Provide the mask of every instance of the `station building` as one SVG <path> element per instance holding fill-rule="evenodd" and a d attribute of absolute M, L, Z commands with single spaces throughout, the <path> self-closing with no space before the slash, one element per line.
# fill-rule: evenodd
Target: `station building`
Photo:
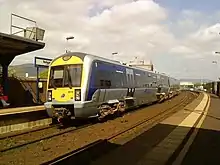
<path fill-rule="evenodd" d="M 0 31 L 0 85 L 1 89 L 0 94 L 0 99 L 6 100 L 7 102 L 8 98 L 8 94 L 10 86 L 9 87 L 8 78 L 8 67 L 15 57 L 20 55 L 42 49 L 46 46 L 44 42 L 42 42 L 44 37 L 44 30 L 38 27 L 36 21 L 20 16 L 15 14 L 11 14 L 10 34 L 2 33 Z M 33 24 L 33 26 L 29 27 L 24 27 L 16 25 L 13 24 L 14 19 L 19 19 Z"/>

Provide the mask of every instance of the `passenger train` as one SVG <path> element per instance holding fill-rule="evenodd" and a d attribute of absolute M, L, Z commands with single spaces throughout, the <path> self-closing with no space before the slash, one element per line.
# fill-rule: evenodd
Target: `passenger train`
<path fill-rule="evenodd" d="M 67 119 L 87 118 L 96 117 L 101 120 L 108 115 L 122 112 L 129 108 L 135 107 L 141 105 L 160 101 L 172 97 L 178 93 L 179 85 L 179 81 L 173 78 L 144 69 L 127 65 L 119 62 L 84 53 L 76 52 L 69 52 L 58 57 L 52 61 L 49 68 L 49 72 L 47 88 L 47 102 L 44 104 L 49 116 L 57 120 L 61 123 Z"/>

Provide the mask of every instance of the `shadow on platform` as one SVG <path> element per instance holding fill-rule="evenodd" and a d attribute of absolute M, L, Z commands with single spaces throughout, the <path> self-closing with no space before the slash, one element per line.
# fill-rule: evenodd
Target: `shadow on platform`
<path fill-rule="evenodd" d="M 188 150 L 187 154 L 182 163 L 183 165 L 187 165 L 192 164 L 192 165 L 196 164 L 203 165 L 219 165 L 220 163 L 220 155 L 219 157 L 220 149 L 220 131 L 211 130 L 205 129 L 199 129 L 199 131 L 194 141 L 190 147 L 189 152 Z"/>
<path fill-rule="evenodd" d="M 84 165 L 88 164 L 93 165 L 113 165 L 111 164 L 118 165 L 124 164 L 129 165 L 137 165 L 139 161 L 143 159 L 145 155 L 153 149 L 157 145 L 170 133 L 177 127 L 173 125 L 159 124 L 154 127 L 148 131 L 141 134 L 123 145 L 116 144 L 108 142 L 104 145 L 100 146 L 96 146 L 90 151 L 85 154 L 81 154 L 78 158 L 75 157 L 73 162 L 79 165 L 83 164 Z M 199 133 L 198 133 L 187 154 L 182 164 L 197 164 L 201 165 L 205 164 L 209 165 L 212 164 L 220 164 L 220 160 L 219 156 L 220 150 L 220 132 L 218 131 L 202 129 L 199 129 Z M 168 164 L 172 164 L 176 157 L 172 157 Z M 162 155 L 161 155 L 157 155 L 159 160 Z M 150 164 L 146 160 L 146 165 Z M 186 129 L 186 127 L 182 127 L 182 129 Z"/>

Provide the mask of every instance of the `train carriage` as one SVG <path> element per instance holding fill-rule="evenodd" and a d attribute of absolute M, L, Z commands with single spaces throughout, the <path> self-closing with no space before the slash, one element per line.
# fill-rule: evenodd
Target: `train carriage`
<path fill-rule="evenodd" d="M 154 72 L 139 68 L 136 68 L 100 57 L 83 53 L 75 52 L 67 53 L 53 60 L 50 66 L 49 71 L 47 97 L 47 101 L 45 104 L 48 114 L 52 117 L 57 119 L 61 122 L 66 118 L 82 118 L 97 117 L 101 119 L 107 115 L 125 111 L 128 108 L 132 107 L 157 101 L 162 98 L 169 97 L 174 90 L 170 83 L 177 83 L 174 78 L 171 80 L 168 76 L 154 73 Z"/>

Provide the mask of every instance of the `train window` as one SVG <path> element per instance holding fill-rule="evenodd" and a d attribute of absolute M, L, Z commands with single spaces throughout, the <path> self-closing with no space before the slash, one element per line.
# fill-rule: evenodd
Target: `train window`
<path fill-rule="evenodd" d="M 69 83 L 66 82 L 69 81 L 71 82 L 71 86 L 75 87 L 79 87 L 81 84 L 82 67 L 82 66 L 83 65 L 71 65 L 66 67 L 66 72 L 67 76 L 64 77 L 66 77 L 65 80 L 65 85 Z M 67 80 L 68 79 L 70 80 Z"/>
<path fill-rule="evenodd" d="M 104 85 L 104 80 L 100 80 L 100 86 L 103 87 Z"/>
<path fill-rule="evenodd" d="M 149 84 L 146 84 L 143 86 L 148 87 L 149 87 Z"/>
<path fill-rule="evenodd" d="M 52 67 L 50 72 L 49 87 L 50 88 L 62 87 L 63 85 L 64 71 L 64 67 Z"/>
<path fill-rule="evenodd" d="M 53 78 L 55 79 L 59 79 L 63 78 L 63 70 L 54 70 L 54 74 Z"/>
<path fill-rule="evenodd" d="M 111 81 L 109 80 L 105 80 L 105 83 L 106 87 L 110 87 L 111 85 Z"/>

